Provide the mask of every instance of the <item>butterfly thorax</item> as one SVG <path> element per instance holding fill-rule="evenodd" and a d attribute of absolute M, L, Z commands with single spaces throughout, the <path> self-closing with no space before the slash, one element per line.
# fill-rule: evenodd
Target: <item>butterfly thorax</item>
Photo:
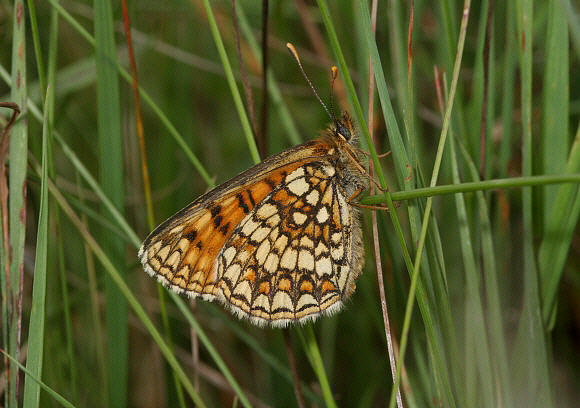
<path fill-rule="evenodd" d="M 349 114 L 345 111 L 341 117 L 335 120 L 334 124 L 329 127 L 321 136 L 319 140 L 328 145 L 328 153 L 332 158 L 330 159 L 337 172 L 337 179 L 341 188 L 347 197 L 351 197 L 355 193 L 361 189 L 365 189 L 368 185 L 368 178 L 364 172 L 364 164 L 357 150 L 358 146 L 358 137 Z"/>

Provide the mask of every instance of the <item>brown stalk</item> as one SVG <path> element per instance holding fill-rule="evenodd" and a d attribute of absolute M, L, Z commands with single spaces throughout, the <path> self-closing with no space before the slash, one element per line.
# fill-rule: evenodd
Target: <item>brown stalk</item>
<path fill-rule="evenodd" d="M 389 321 L 382 269 L 381 254 L 379 240 L 376 210 L 372 210 L 371 214 L 373 237 L 373 243 L 375 255 L 375 264 L 384 326 L 390 365 L 393 383 L 395 382 L 396 372 L 396 362 L 391 330 Z M 369 80 L 368 123 L 369 131 L 374 144 L 373 120 L 374 122 L 374 91 L 375 85 L 372 61 L 369 61 Z M 372 0 L 371 19 L 373 34 L 376 32 L 377 6 L 377 0 Z M 396 398 L 398 408 L 403 408 L 402 397 L 398 388 Z M 372 161 L 369 160 L 369 170 L 372 181 L 374 176 L 374 169 Z M 374 195 L 374 184 L 370 183 L 370 194 Z"/>
<path fill-rule="evenodd" d="M 9 229 L 8 222 L 8 185 L 7 181 L 5 161 L 8 150 L 9 140 L 9 133 L 11 128 L 20 112 L 20 108 L 16 103 L 10 102 L 0 102 L 0 107 L 12 109 L 12 115 L 2 132 L 0 136 L 0 207 L 4 236 L 4 242 L 6 258 L 5 261 L 7 286 L 9 285 L 10 279 L 9 273 L 10 259 L 9 237 L 8 234 Z"/>
<path fill-rule="evenodd" d="M 3 234 L 4 248 L 5 260 L 4 258 L 5 268 L 6 289 L 10 287 L 10 250 L 9 231 L 8 208 L 8 183 L 6 173 L 6 168 L 5 161 L 8 150 L 10 130 L 20 112 L 20 108 L 16 103 L 10 102 L 0 102 L 0 107 L 12 109 L 12 114 L 8 122 L 0 135 L 0 210 Z M 4 355 L 4 367 L 6 367 L 6 378 L 10 379 L 10 368 L 12 364 L 10 364 L 8 358 Z M 2 297 L 2 309 L 6 311 L 8 306 L 6 297 Z"/>
<path fill-rule="evenodd" d="M 484 65 L 483 88 L 483 92 L 482 110 L 480 149 L 480 176 L 481 180 L 485 180 L 485 168 L 487 145 L 487 111 L 488 107 L 489 67 L 489 49 L 491 38 L 491 34 L 493 13 L 493 0 L 490 0 L 488 7 L 488 11 L 486 25 L 486 33 L 483 53 Z"/>
<path fill-rule="evenodd" d="M 122 6 L 125 35 L 129 56 L 130 69 L 132 81 L 132 89 L 135 103 L 136 125 L 140 152 L 141 166 L 149 230 L 153 229 L 155 224 L 151 193 L 150 182 L 145 145 L 144 130 L 140 106 L 140 97 L 136 63 L 131 33 L 131 24 L 126 0 L 121 0 Z M 165 293 L 161 285 L 157 285 L 164 329 L 169 347 L 173 349 L 171 331 L 165 305 Z M 175 372 L 173 372 L 173 378 L 178 398 L 183 404 L 184 400 L 182 386 Z"/>

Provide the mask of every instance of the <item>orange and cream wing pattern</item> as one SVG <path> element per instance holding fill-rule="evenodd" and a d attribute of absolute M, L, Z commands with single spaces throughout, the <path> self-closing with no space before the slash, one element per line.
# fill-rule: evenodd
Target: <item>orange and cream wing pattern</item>
<path fill-rule="evenodd" d="M 155 277 L 164 285 L 179 293 L 186 292 L 191 295 L 201 295 L 211 300 L 215 295 L 215 280 L 212 276 L 214 261 L 226 241 L 243 218 L 279 184 L 283 182 L 285 176 L 305 162 L 302 154 L 294 159 L 273 169 L 269 166 L 272 160 L 263 162 L 204 195 L 163 223 L 148 236 L 139 250 L 139 256 L 146 272 Z"/>
<path fill-rule="evenodd" d="M 342 301 L 354 291 L 356 279 L 362 266 L 358 249 L 361 245 L 360 229 L 352 208 L 336 182 L 334 167 L 325 161 L 306 163 L 294 171 L 244 218 L 225 244 L 216 260 L 217 297 L 230 306 L 235 313 L 259 325 L 285 326 L 292 322 L 313 319 L 323 313 L 330 313 L 340 308 Z"/>
<path fill-rule="evenodd" d="M 345 114 L 322 138 L 286 150 L 267 159 L 207 193 L 163 223 L 146 238 L 139 251 L 139 257 L 146 272 L 176 292 L 222 302 L 238 316 L 247 318 L 255 324 L 283 327 L 291 323 L 313 319 L 323 314 L 337 311 L 354 289 L 363 264 L 361 232 L 357 210 L 349 202 L 365 185 L 365 176 L 360 170 L 361 166 L 351 146 L 356 143 L 350 118 Z"/>

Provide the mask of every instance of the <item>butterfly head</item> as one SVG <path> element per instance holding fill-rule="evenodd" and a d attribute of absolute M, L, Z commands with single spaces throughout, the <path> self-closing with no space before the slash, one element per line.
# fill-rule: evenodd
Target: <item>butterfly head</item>
<path fill-rule="evenodd" d="M 334 118 L 334 127 L 332 130 L 333 135 L 340 140 L 352 144 L 356 142 L 356 135 L 352 121 L 349 114 L 344 111 L 340 118 Z"/>

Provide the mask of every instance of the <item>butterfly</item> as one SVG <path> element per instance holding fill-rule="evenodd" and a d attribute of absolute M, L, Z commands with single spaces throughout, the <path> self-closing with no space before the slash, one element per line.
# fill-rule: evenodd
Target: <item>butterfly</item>
<path fill-rule="evenodd" d="M 353 292 L 363 265 L 363 244 L 358 209 L 350 203 L 367 185 L 367 178 L 357 151 L 357 139 L 351 118 L 344 112 L 318 139 L 281 151 L 203 195 L 161 224 L 145 239 L 138 254 L 145 271 L 167 287 L 178 293 L 211 301 L 217 300 L 224 304 L 236 315 L 260 326 L 285 327 L 289 324 L 314 320 L 320 315 L 335 313 Z"/>

